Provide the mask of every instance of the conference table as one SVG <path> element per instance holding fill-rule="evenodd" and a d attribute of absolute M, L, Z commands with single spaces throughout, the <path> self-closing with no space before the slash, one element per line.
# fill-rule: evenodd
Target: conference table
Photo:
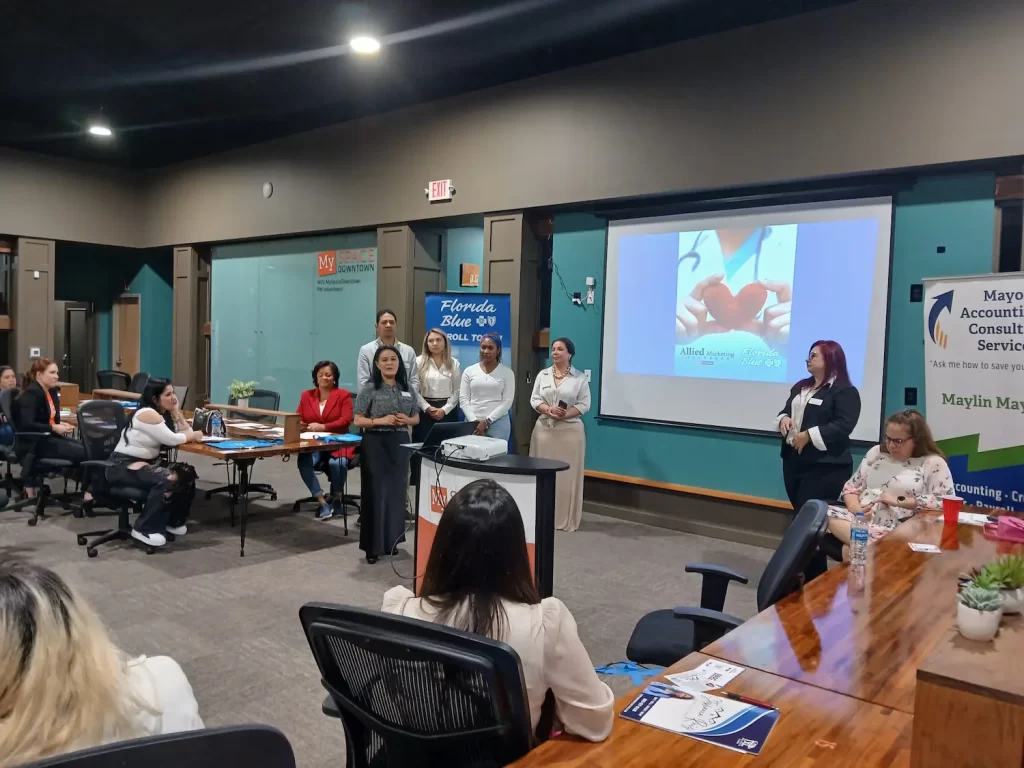
<path fill-rule="evenodd" d="M 513 765 L 522 766 L 611 766 L 627 768 L 650 766 L 791 766 L 821 763 L 831 766 L 910 766 L 918 667 L 939 645 L 950 642 L 956 632 L 956 597 L 959 576 L 1004 554 L 1024 552 L 1024 546 L 991 539 L 979 525 L 944 526 L 940 515 L 923 512 L 872 545 L 863 584 L 851 583 L 849 566 L 839 565 L 703 649 L 684 658 L 658 676 L 694 668 L 710 656 L 746 668 L 723 689 L 771 703 L 780 710 L 780 718 L 758 757 L 737 753 L 618 717 L 644 687 L 639 687 L 617 699 L 612 735 L 604 742 L 594 745 L 569 735 L 549 740 Z M 913 552 L 909 543 L 933 543 L 942 549 L 941 555 Z"/>

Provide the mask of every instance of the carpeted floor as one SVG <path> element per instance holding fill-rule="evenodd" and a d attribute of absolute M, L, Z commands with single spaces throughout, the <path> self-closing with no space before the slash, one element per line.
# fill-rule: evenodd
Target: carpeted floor
<path fill-rule="evenodd" d="M 314 599 L 377 608 L 387 587 L 408 582 L 412 572 L 411 540 L 392 568 L 386 559 L 370 567 L 361 557 L 354 517 L 350 516 L 350 535 L 345 537 L 340 520 L 318 523 L 309 509 L 293 515 L 291 501 L 306 494 L 292 461 L 268 460 L 257 464 L 255 481 L 273 483 L 280 500 L 255 502 L 247 537 L 246 558 L 239 558 L 237 528 L 230 528 L 225 496 L 206 502 L 199 494 L 188 536 L 151 556 L 125 543 L 106 546 L 93 560 L 75 542 L 74 532 L 105 527 L 106 519 L 81 520 L 50 516 L 31 529 L 24 513 L 0 512 L 0 557 L 25 559 L 54 568 L 91 601 L 120 645 L 128 654 L 169 655 L 181 663 L 193 687 L 207 725 L 259 722 L 278 726 L 290 739 L 301 768 L 335 767 L 344 763 L 344 736 L 340 725 L 319 712 L 324 693 L 297 616 L 301 604 Z M 700 580 L 683 572 L 685 563 L 702 561 L 726 565 L 750 576 L 750 585 L 731 587 L 725 610 L 743 618 L 754 615 L 756 581 L 771 554 L 768 550 L 589 515 L 578 532 L 555 534 L 555 593 L 572 611 L 595 666 L 623 660 L 626 642 L 636 621 L 649 610 L 699 602 Z M 200 473 L 202 488 L 224 484 L 224 468 L 190 456 Z M 608 682 L 618 694 L 631 687 L 628 677 L 609 677 Z M 349 492 L 359 487 L 356 472 Z"/>

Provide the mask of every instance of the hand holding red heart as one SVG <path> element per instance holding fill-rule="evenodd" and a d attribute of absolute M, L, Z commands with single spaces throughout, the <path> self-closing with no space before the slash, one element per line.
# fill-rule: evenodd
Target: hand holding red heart
<path fill-rule="evenodd" d="M 684 297 L 677 311 L 676 336 L 679 343 L 685 344 L 695 341 L 702 336 L 711 333 L 719 333 L 729 330 L 718 323 L 708 321 L 708 309 L 704 302 L 705 291 L 712 286 L 721 285 L 724 275 L 719 273 L 703 279 L 696 284 L 689 295 Z"/>
<path fill-rule="evenodd" d="M 716 274 L 699 281 L 689 295 L 684 297 L 677 311 L 676 335 L 680 343 L 690 343 L 709 333 L 721 333 L 733 330 L 741 330 L 755 334 L 771 345 L 785 345 L 789 338 L 792 297 L 792 286 L 781 281 L 765 280 L 747 284 L 736 295 L 723 283 L 724 275 Z M 776 302 L 765 309 L 761 319 L 757 319 L 767 300 L 769 292 L 775 294 Z"/>

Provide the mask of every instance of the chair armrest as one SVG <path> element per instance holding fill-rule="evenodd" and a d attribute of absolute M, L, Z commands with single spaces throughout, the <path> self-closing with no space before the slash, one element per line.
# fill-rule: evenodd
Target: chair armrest
<path fill-rule="evenodd" d="M 694 641 L 693 650 L 698 651 L 744 623 L 742 619 L 717 611 L 694 607 L 683 606 L 673 609 L 674 618 L 693 621 L 694 627 Z"/>
<path fill-rule="evenodd" d="M 80 467 L 91 468 L 108 468 L 114 466 L 114 462 L 106 460 L 86 460 L 80 462 Z"/>
<path fill-rule="evenodd" d="M 322 704 L 322 713 L 330 717 L 340 718 L 341 714 L 332 696 L 328 693 Z"/>
<path fill-rule="evenodd" d="M 728 568 L 716 565 L 703 563 L 693 563 L 685 566 L 685 571 L 691 573 L 699 573 L 703 575 L 700 607 L 719 612 L 723 610 L 730 581 L 736 581 L 742 584 L 748 584 L 748 578 Z"/>

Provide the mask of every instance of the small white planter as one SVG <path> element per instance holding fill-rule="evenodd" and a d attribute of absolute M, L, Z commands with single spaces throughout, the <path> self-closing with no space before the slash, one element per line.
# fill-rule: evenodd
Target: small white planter
<path fill-rule="evenodd" d="M 249 398 L 247 397 L 245 398 L 238 398 L 236 405 L 241 408 L 249 408 Z"/>
<path fill-rule="evenodd" d="M 1012 590 L 1000 590 L 1003 603 L 1003 615 L 1009 615 L 1020 614 L 1024 609 L 1024 587 Z"/>
<path fill-rule="evenodd" d="M 979 641 L 991 641 L 997 632 L 1003 613 L 1002 609 L 982 612 L 968 607 L 962 603 L 958 603 L 958 612 L 957 616 L 959 631 L 967 639 Z"/>

